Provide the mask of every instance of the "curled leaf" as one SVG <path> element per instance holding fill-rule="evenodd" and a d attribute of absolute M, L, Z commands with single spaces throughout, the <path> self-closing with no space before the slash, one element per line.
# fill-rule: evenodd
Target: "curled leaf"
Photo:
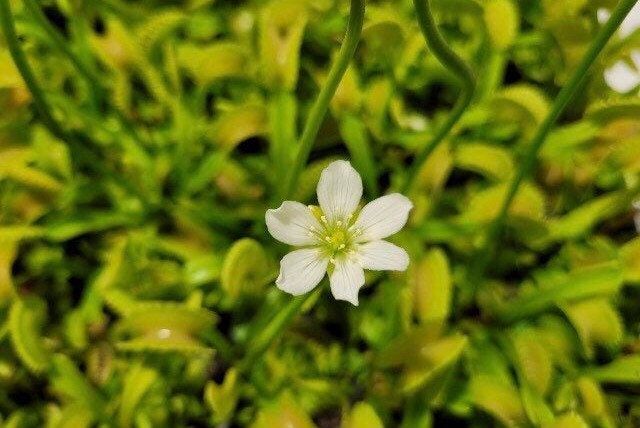
<path fill-rule="evenodd" d="M 435 328 L 442 327 L 449 316 L 453 289 L 453 281 L 451 275 L 448 258 L 442 250 L 438 249 L 429 251 L 419 263 L 415 263 L 412 267 L 412 277 L 415 307 L 416 314 L 423 324 L 433 324 Z"/>
<path fill-rule="evenodd" d="M 226 374 L 223 382 L 221 385 L 214 382 L 208 382 L 205 388 L 204 398 L 206 403 L 212 411 L 215 423 L 220 424 L 227 422 L 231 419 L 236 408 L 237 402 L 239 398 L 239 384 L 238 373 L 236 369 L 232 368 Z"/>
<path fill-rule="evenodd" d="M 506 49 L 512 45 L 518 33 L 520 24 L 520 18 L 518 10 L 513 1 L 509 0 L 491 0 L 484 5 L 484 19 L 488 34 L 493 46 L 500 50 Z"/>
<path fill-rule="evenodd" d="M 44 345 L 40 332 L 43 327 L 46 307 L 43 301 L 35 297 L 28 297 L 30 298 L 16 299 L 12 305 L 9 314 L 9 331 L 13 345 L 17 355 L 30 370 L 37 373 L 45 370 L 50 365 L 50 356 L 49 352 Z"/>
<path fill-rule="evenodd" d="M 254 294 L 261 290 L 272 278 L 274 270 L 272 263 L 262 247 L 258 242 L 249 238 L 244 238 L 234 243 L 229 250 L 224 260 L 221 273 L 221 285 L 230 297 L 237 297 L 242 294 Z"/>
<path fill-rule="evenodd" d="M 270 88 L 294 89 L 298 79 L 300 56 L 300 49 L 307 21 L 307 3 L 295 0 L 276 0 L 269 3 L 262 12 L 260 23 L 260 34 L 259 38 L 263 78 Z"/>

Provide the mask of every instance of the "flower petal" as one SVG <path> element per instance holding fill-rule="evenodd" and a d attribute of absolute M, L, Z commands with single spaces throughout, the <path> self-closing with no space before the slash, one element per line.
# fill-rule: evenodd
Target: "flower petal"
<path fill-rule="evenodd" d="M 355 238 L 357 242 L 365 242 L 385 238 L 400 231 L 407 221 L 409 212 L 414 207 L 410 200 L 401 194 L 395 193 L 378 198 L 364 206 L 351 230 L 360 230 L 360 233 Z"/>
<path fill-rule="evenodd" d="M 620 36 L 625 38 L 631 35 L 636 29 L 640 28 L 640 2 L 636 2 L 634 6 L 624 19 L 619 28 Z"/>
<path fill-rule="evenodd" d="M 285 255 L 281 261 L 280 266 L 280 272 L 276 282 L 279 289 L 296 296 L 309 292 L 321 281 L 327 269 L 328 261 L 327 257 L 322 257 L 321 251 L 316 248 L 310 248 L 293 251 Z"/>
<path fill-rule="evenodd" d="M 267 227 L 271 235 L 276 239 L 282 242 L 290 245 L 299 246 L 312 245 L 318 242 L 315 232 L 320 230 L 321 226 L 317 219 L 313 216 L 310 209 L 306 206 L 298 202 L 286 201 L 277 209 L 268 209 L 265 215 L 265 219 Z"/>
<path fill-rule="evenodd" d="M 640 74 L 624 62 L 623 61 L 619 61 L 609 68 L 605 70 L 604 75 L 605 80 L 608 86 L 617 92 L 622 93 L 626 93 L 630 91 L 640 84 Z"/>
<path fill-rule="evenodd" d="M 322 171 L 317 188 L 318 201 L 323 212 L 329 222 L 340 220 L 344 220 L 355 211 L 361 199 L 363 191 L 363 187 L 361 178 L 357 171 L 353 168 L 349 162 L 342 160 L 333 162 Z"/>
<path fill-rule="evenodd" d="M 365 281 L 364 272 L 359 263 L 353 258 L 345 258 L 337 261 L 333 272 L 330 277 L 330 285 L 333 296 L 338 300 L 344 300 L 349 302 L 356 306 L 358 305 L 358 293 Z"/>
<path fill-rule="evenodd" d="M 409 256 L 405 250 L 395 245 L 383 240 L 379 240 L 366 243 L 359 246 L 358 252 L 360 256 L 360 264 L 364 269 L 373 270 L 382 270 L 405 271 L 409 264 Z"/>

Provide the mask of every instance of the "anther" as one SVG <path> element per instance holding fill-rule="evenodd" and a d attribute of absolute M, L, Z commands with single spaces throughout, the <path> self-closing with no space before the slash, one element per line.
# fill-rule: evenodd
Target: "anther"
<path fill-rule="evenodd" d="M 325 236 L 325 241 L 329 242 L 329 243 L 331 242 L 331 238 L 329 236 Z"/>
<path fill-rule="evenodd" d="M 336 224 L 338 227 L 342 226 L 343 222 L 342 224 L 342 221 L 338 220 L 336 223 Z"/>
<path fill-rule="evenodd" d="M 345 244 L 344 243 L 342 244 L 338 247 L 338 250 L 341 250 L 345 248 Z"/>
<path fill-rule="evenodd" d="M 326 216 L 322 215 L 320 218 L 322 222 L 327 223 L 327 219 Z"/>

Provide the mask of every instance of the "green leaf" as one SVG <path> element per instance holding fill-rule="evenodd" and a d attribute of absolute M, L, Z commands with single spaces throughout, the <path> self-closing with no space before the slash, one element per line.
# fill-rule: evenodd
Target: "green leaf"
<path fill-rule="evenodd" d="M 245 76 L 248 70 L 249 60 L 244 48 L 242 46 L 232 42 L 218 42 L 204 46 L 193 44 L 180 44 L 177 51 L 178 61 L 181 67 L 187 70 L 187 74 L 191 76 L 199 85 L 204 86 L 210 85 L 218 80 L 226 78 L 237 78 Z"/>
<path fill-rule="evenodd" d="M 243 294 L 256 294 L 260 292 L 268 282 L 272 280 L 274 271 L 274 267 L 272 261 L 268 257 L 261 245 L 256 241 L 249 238 L 244 238 L 234 243 L 229 250 L 224 260 L 220 279 L 222 287 L 230 297 L 235 298 Z"/>
<path fill-rule="evenodd" d="M 120 427 L 128 428 L 133 425 L 135 413 L 138 406 L 147 392 L 151 387 L 158 377 L 158 373 L 154 370 L 146 367 L 139 363 L 135 363 L 128 371 L 124 378 L 124 383 L 118 415 L 118 423 Z"/>
<path fill-rule="evenodd" d="M 549 428 L 589 428 L 589 424 L 577 413 L 568 413 L 563 415 L 556 419 L 556 421 L 548 425 Z"/>
<path fill-rule="evenodd" d="M 260 19 L 259 45 L 260 49 L 261 69 L 264 80 L 269 87 L 274 88 L 291 89 L 295 88 L 298 78 L 300 58 L 300 50 L 307 21 L 307 11 L 306 3 L 295 0 L 273 0 L 262 11 Z"/>
<path fill-rule="evenodd" d="M 595 347 L 599 345 L 607 348 L 612 351 L 617 350 L 622 343 L 624 332 L 624 327 L 620 315 L 614 308 L 609 301 L 601 298 L 596 299 L 591 299 L 564 306 L 564 311 L 576 330 L 582 342 L 585 353 L 589 358 L 593 358 L 595 354 Z"/>
<path fill-rule="evenodd" d="M 49 366 L 51 357 L 49 352 L 45 347 L 40 331 L 44 326 L 46 306 L 43 301 L 36 297 L 28 297 L 30 298 L 16 299 L 12 305 L 9 314 L 9 331 L 14 348 L 18 356 L 29 370 L 38 373 L 46 370 Z"/>
<path fill-rule="evenodd" d="M 423 259 L 418 263 L 414 263 L 411 269 L 411 276 L 413 284 L 414 304 L 416 313 L 422 324 L 430 324 L 437 328 L 443 327 L 450 313 L 453 288 L 453 281 L 451 275 L 448 259 L 444 251 L 437 249 L 433 249 L 425 255 Z"/>
<path fill-rule="evenodd" d="M 429 326 L 424 326 L 416 329 L 392 342 L 380 356 L 379 362 L 383 367 L 401 365 L 406 367 L 401 383 L 403 392 L 410 394 L 420 389 L 427 389 L 431 394 L 435 395 L 442 385 L 449 370 L 457 363 L 468 343 L 467 338 L 460 334 L 453 334 L 443 338 L 433 339 L 433 331 L 428 332 Z"/>
<path fill-rule="evenodd" d="M 95 418 L 92 412 L 81 404 L 76 403 L 65 406 L 62 410 L 58 418 L 55 428 L 90 428 L 95 422 Z"/>
<path fill-rule="evenodd" d="M 636 385 L 640 385 L 640 355 L 626 355 L 628 356 L 623 356 L 604 366 L 592 368 L 585 373 L 597 381 L 607 384 Z"/>
<path fill-rule="evenodd" d="M 219 147 L 227 152 L 231 151 L 242 142 L 252 137 L 259 136 L 265 136 L 268 132 L 268 119 L 267 110 L 264 105 L 257 103 L 248 103 L 235 106 L 219 114 L 207 133 L 210 139 Z"/>
<path fill-rule="evenodd" d="M 470 389 L 471 399 L 474 405 L 492 416 L 503 424 L 508 427 L 520 427 L 526 425 L 527 417 L 526 413 L 517 389 L 510 385 L 496 381 L 496 379 L 486 375 L 478 375 L 471 378 Z"/>
<path fill-rule="evenodd" d="M 15 295 L 16 293 L 13 281 L 12 267 L 17 255 L 17 246 L 14 240 L 10 240 L 2 237 L 2 231 L 0 231 L 0 308 L 1 308 L 8 304 Z"/>
<path fill-rule="evenodd" d="M 474 193 L 470 200 L 465 206 L 465 210 L 461 215 L 461 221 L 466 222 L 488 222 L 494 219 L 498 214 L 501 206 L 507 195 L 508 188 L 508 184 L 504 184 L 496 185 L 484 190 Z M 545 212 L 545 199 L 543 194 L 537 187 L 530 183 L 524 183 L 520 188 L 513 201 L 509 210 L 509 215 L 512 217 L 533 220 L 540 220 L 544 218 Z"/>
<path fill-rule="evenodd" d="M 553 373 L 553 368 L 549 353 L 542 343 L 539 339 L 538 332 L 533 328 L 524 326 L 520 326 L 512 330 L 509 335 L 514 355 L 515 363 L 519 376 L 523 383 L 534 389 L 528 393 L 529 397 L 536 394 L 543 396 L 549 389 Z"/>
<path fill-rule="evenodd" d="M 515 4 L 509 0 L 491 0 L 484 4 L 484 20 L 490 40 L 495 48 L 501 50 L 509 48 L 513 43 L 519 31 L 520 22 L 520 18 L 518 10 Z"/>
<path fill-rule="evenodd" d="M 268 405 L 259 412 L 257 417 L 251 425 L 251 428 L 268 428 L 277 427 L 300 428 L 315 428 L 315 426 L 310 418 L 307 414 L 296 402 L 290 393 L 286 392 L 280 397 L 277 402 Z"/>
<path fill-rule="evenodd" d="M 201 286 L 219 279 L 222 270 L 223 260 L 220 256 L 212 254 L 207 254 L 205 255 L 200 255 L 189 259 L 184 266 L 184 279 L 187 284 L 193 287 Z"/>
<path fill-rule="evenodd" d="M 479 143 L 472 143 L 470 144 L 463 144 L 456 147 L 454 163 L 457 167 L 479 173 L 492 180 L 501 181 L 509 179 L 513 174 L 514 169 L 513 160 L 510 153 L 506 150 L 500 147 L 492 145 Z"/>
<path fill-rule="evenodd" d="M 493 103 L 499 119 L 520 123 L 522 127 L 530 132 L 545 119 L 550 109 L 549 101 L 538 87 L 525 84 L 516 84 L 505 88 L 495 95 Z"/>
<path fill-rule="evenodd" d="M 346 420 L 343 424 L 343 428 L 384 428 L 384 424 L 380 419 L 371 405 L 365 402 L 360 402 L 355 404 L 350 413 L 346 418 Z"/>
<path fill-rule="evenodd" d="M 120 322 L 117 329 L 123 334 L 132 334 L 133 338 L 116 343 L 117 348 L 124 351 L 140 352 L 149 351 L 168 352 L 207 353 L 211 350 L 203 346 L 196 338 L 209 329 L 213 327 L 217 318 L 213 313 L 207 310 L 191 308 L 183 304 L 168 302 L 136 302 L 131 305 L 130 310 Z"/>
<path fill-rule="evenodd" d="M 104 399 L 88 382 L 83 373 L 79 371 L 75 364 L 66 355 L 60 354 L 55 354 L 51 360 L 51 368 L 50 373 L 52 388 L 66 400 L 90 410 L 94 417 L 101 418 L 105 415 L 106 403 Z"/>
<path fill-rule="evenodd" d="M 546 310 L 554 306 L 599 296 L 607 296 L 617 293 L 623 282 L 623 271 L 617 263 L 605 263 L 577 270 L 567 274 L 558 283 L 548 287 L 543 287 L 523 293 L 500 311 L 499 316 L 505 320 L 513 320 L 529 316 Z"/>
<path fill-rule="evenodd" d="M 640 284 L 640 237 L 633 239 L 625 244 L 620 249 L 620 258 L 625 270 L 625 281 Z"/>
<path fill-rule="evenodd" d="M 204 397 L 205 402 L 213 413 L 213 417 L 216 424 L 222 424 L 231 420 L 235 411 L 239 397 L 239 384 L 238 373 L 235 368 L 231 368 L 226 374 L 223 383 L 220 385 L 212 381 L 208 382 L 205 388 Z"/>
<path fill-rule="evenodd" d="M 630 205 L 634 198 L 637 191 L 618 191 L 593 199 L 572 211 L 561 218 L 550 221 L 549 228 L 550 239 L 557 240 L 566 240 L 579 238 L 585 235 L 598 223 L 628 210 Z"/>

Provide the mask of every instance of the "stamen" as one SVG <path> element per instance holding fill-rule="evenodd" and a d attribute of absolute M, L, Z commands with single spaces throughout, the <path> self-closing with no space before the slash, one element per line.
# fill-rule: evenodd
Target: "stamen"
<path fill-rule="evenodd" d="M 343 224 L 341 220 L 338 220 L 336 223 L 336 225 L 339 227 L 343 225 L 341 224 Z"/>
<path fill-rule="evenodd" d="M 331 264 L 335 264 L 335 260 L 332 256 L 329 260 Z"/>
<path fill-rule="evenodd" d="M 342 244 L 338 247 L 338 250 L 341 250 L 345 248 L 345 244 L 344 243 Z"/>
<path fill-rule="evenodd" d="M 324 240 L 325 238 L 325 242 L 326 241 L 330 243 L 331 242 L 331 238 L 329 236 L 325 236 Z"/>
<path fill-rule="evenodd" d="M 322 215 L 320 218 L 322 222 L 327 223 L 327 219 L 326 216 Z"/>

